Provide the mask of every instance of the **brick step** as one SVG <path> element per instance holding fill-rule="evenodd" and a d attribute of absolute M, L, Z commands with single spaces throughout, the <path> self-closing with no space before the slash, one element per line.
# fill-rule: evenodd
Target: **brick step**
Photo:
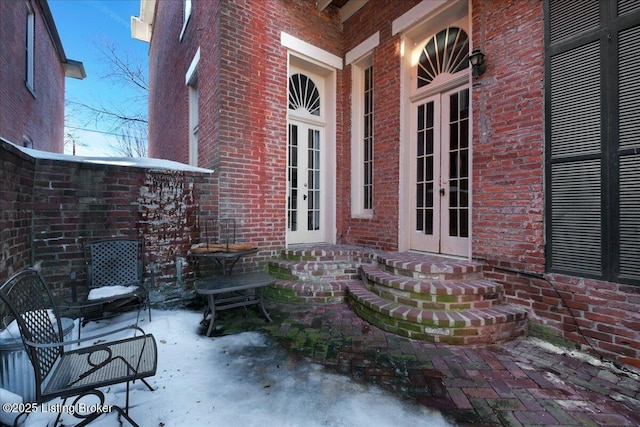
<path fill-rule="evenodd" d="M 301 261 L 271 260 L 268 264 L 268 272 L 275 277 L 283 280 L 299 282 L 321 282 L 350 281 L 359 279 L 360 272 L 359 271 L 360 263 L 349 261 Z"/>
<path fill-rule="evenodd" d="M 483 267 L 481 264 L 460 259 L 447 258 L 442 256 L 433 255 L 410 252 L 377 252 L 377 261 L 381 268 L 388 272 L 399 276 L 412 277 L 416 279 L 431 280 L 458 280 L 481 279 L 483 276 Z"/>
<path fill-rule="evenodd" d="M 361 278 L 367 283 L 368 289 L 385 299 L 412 307 L 429 310 L 454 310 L 487 308 L 503 304 L 503 295 L 504 289 L 503 285 L 488 280 L 476 279 L 461 281 L 420 280 L 404 276 L 397 276 L 384 271 L 375 266 L 367 265 L 361 265 Z"/>
<path fill-rule="evenodd" d="M 523 309 L 509 305 L 505 305 L 488 308 L 461 310 L 427 310 L 408 306 L 387 300 L 369 290 L 363 282 L 353 282 L 348 284 L 348 296 L 351 307 L 361 318 L 389 332 L 419 340 L 460 345 L 493 344 L 513 339 L 525 334 L 527 314 Z"/>
<path fill-rule="evenodd" d="M 339 245 L 301 245 L 287 248 L 282 251 L 282 258 L 286 260 L 293 261 L 351 261 L 359 263 L 370 263 L 374 261 L 376 254 L 373 250 L 357 246 Z"/>
<path fill-rule="evenodd" d="M 282 280 L 278 279 L 275 284 L 264 289 L 264 296 L 269 299 L 281 302 L 297 304 L 323 305 L 326 304 L 337 304 L 346 302 L 347 292 L 347 287 L 351 282 L 306 282 L 308 283 Z"/>

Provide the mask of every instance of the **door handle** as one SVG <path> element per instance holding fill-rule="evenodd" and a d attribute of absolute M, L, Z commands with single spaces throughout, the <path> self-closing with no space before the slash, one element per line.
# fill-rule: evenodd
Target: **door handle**
<path fill-rule="evenodd" d="M 445 188 L 441 188 L 440 191 L 441 196 L 445 196 Z"/>
<path fill-rule="evenodd" d="M 307 196 L 305 193 L 303 196 L 303 200 L 306 201 L 307 200 Z"/>

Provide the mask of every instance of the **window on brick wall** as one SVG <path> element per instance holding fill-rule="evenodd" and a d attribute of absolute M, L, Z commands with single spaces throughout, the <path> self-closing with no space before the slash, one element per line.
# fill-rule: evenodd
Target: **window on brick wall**
<path fill-rule="evenodd" d="M 189 84 L 189 152 L 189 164 L 193 166 L 198 166 L 198 142 L 199 120 L 199 107 L 198 109 L 199 94 L 197 74 L 195 74 L 194 79 L 191 80 Z"/>
<path fill-rule="evenodd" d="M 181 41 L 185 31 L 191 15 L 192 7 L 192 0 L 183 0 L 183 23 L 180 35 L 180 36 Z"/>
<path fill-rule="evenodd" d="M 198 76 L 198 67 L 200 55 L 200 49 L 198 49 L 189 67 L 185 76 L 185 80 L 188 90 L 189 125 L 189 160 L 189 164 L 193 166 L 198 166 L 198 160 L 199 152 L 198 143 L 199 121 L 199 99 Z"/>
<path fill-rule="evenodd" d="M 372 218 L 374 211 L 374 126 L 375 108 L 374 99 L 375 87 L 374 80 L 373 51 L 379 44 L 379 33 L 376 33 L 348 52 L 345 59 L 352 69 L 351 122 L 351 194 L 352 218 Z"/>
<path fill-rule="evenodd" d="M 353 87 L 352 102 L 352 214 L 355 217 L 371 217 L 373 213 L 373 192 L 374 158 L 374 71 L 371 54 L 356 63 L 352 64 Z"/>
<path fill-rule="evenodd" d="M 25 83 L 29 90 L 34 91 L 34 50 L 35 28 L 35 14 L 28 4 L 27 6 L 26 26 L 25 49 Z"/>
<path fill-rule="evenodd" d="M 546 0 L 545 4 L 546 128 L 547 267 L 549 271 L 640 285 L 640 114 L 640 80 L 638 76 L 640 61 L 637 47 L 640 43 L 640 2 L 631 0 L 605 1 L 584 1 L 579 8 L 564 0 Z"/>

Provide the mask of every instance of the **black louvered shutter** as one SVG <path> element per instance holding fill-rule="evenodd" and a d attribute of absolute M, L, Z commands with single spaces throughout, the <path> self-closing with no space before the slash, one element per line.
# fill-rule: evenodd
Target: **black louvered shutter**
<path fill-rule="evenodd" d="M 547 226 L 547 269 L 552 272 L 566 273 L 580 276 L 640 283 L 640 59 L 640 0 L 601 1 L 593 0 L 572 1 L 562 0 L 548 0 L 545 4 L 546 34 L 546 103 L 547 128 L 546 132 Z"/>
<path fill-rule="evenodd" d="M 619 77 L 618 81 L 619 105 L 619 206 L 620 224 L 619 231 L 620 251 L 619 272 L 620 278 L 635 279 L 640 279 L 640 26 L 635 26 L 620 32 L 618 41 L 619 45 L 618 50 Z M 628 12 L 631 8 L 632 2 L 636 8 L 640 8 L 639 1 L 621 1 L 619 13 L 623 11 Z"/>

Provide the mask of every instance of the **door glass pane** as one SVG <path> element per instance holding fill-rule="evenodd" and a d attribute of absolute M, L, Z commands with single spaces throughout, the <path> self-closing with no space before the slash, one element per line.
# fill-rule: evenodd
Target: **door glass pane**
<path fill-rule="evenodd" d="M 434 217 L 433 209 L 434 203 L 434 175 L 434 102 L 431 102 L 418 106 L 417 110 L 416 149 L 416 207 L 415 217 L 416 221 L 415 231 L 425 234 L 433 235 Z"/>
<path fill-rule="evenodd" d="M 308 204 L 307 209 L 307 226 L 309 231 L 320 229 L 320 181 L 321 177 L 320 172 L 320 130 L 308 129 L 308 165 L 307 200 Z"/>
<path fill-rule="evenodd" d="M 448 124 L 450 133 L 449 152 L 449 235 L 453 237 L 469 237 L 468 218 L 469 156 L 469 130 L 468 126 L 469 114 L 469 103 L 468 88 L 450 95 L 450 115 Z"/>
<path fill-rule="evenodd" d="M 298 177 L 298 126 L 294 125 L 289 125 L 289 134 L 288 149 L 289 153 L 288 164 L 288 177 L 289 191 L 287 203 L 287 226 L 290 231 L 297 231 L 297 213 Z"/>

